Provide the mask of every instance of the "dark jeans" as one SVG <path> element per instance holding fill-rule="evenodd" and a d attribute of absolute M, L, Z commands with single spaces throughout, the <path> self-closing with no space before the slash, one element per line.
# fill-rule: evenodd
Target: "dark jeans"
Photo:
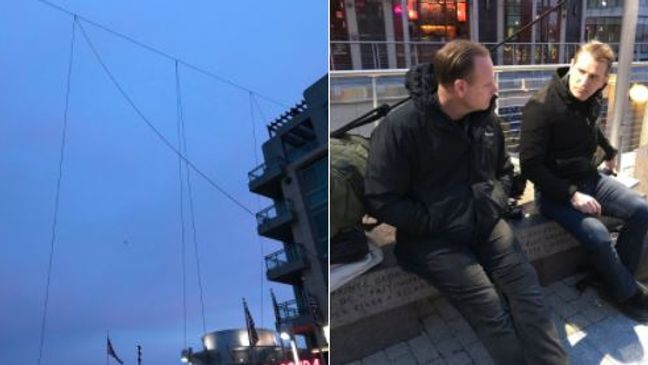
<path fill-rule="evenodd" d="M 562 203 L 543 198 L 539 192 L 536 197 L 536 204 L 542 214 L 556 221 L 574 236 L 587 250 L 594 267 L 602 278 L 611 294 L 617 301 L 622 301 L 632 296 L 638 287 L 633 275 L 638 266 L 648 226 L 648 202 L 635 192 L 613 179 L 603 175 L 598 175 L 579 186 L 579 191 L 595 198 L 601 205 L 603 215 L 623 219 L 625 223 L 621 230 L 617 241 L 616 248 L 612 245 L 612 240 L 609 232 L 605 226 L 597 217 L 583 213 L 577 210 L 568 202 Z"/>
<path fill-rule="evenodd" d="M 500 219 L 486 241 L 462 244 L 443 239 L 422 239 L 418 242 L 399 242 L 396 246 L 396 255 L 400 263 L 406 270 L 415 272 L 440 290 L 467 320 L 498 365 L 543 364 L 568 364 L 567 356 L 561 346 L 557 331 L 548 311 L 543 302 L 543 295 L 536 273 L 519 246 L 509 225 Z M 503 301 L 500 292 L 507 299 L 508 304 Z"/>

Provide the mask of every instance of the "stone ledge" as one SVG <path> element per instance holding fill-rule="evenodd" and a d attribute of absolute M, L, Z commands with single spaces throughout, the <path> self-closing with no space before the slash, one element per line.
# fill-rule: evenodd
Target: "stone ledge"
<path fill-rule="evenodd" d="M 332 329 L 348 325 L 361 319 L 427 298 L 438 296 L 440 292 L 416 275 L 403 271 L 397 264 L 393 253 L 394 243 L 381 242 L 385 258 L 381 264 L 332 293 L 330 297 L 330 321 Z M 544 285 L 575 273 L 579 265 L 584 263 L 584 255 L 576 240 L 556 223 L 548 220 L 537 214 L 531 214 L 530 217 L 510 223 L 523 250 L 538 272 L 541 281 Z M 605 223 L 610 227 L 621 222 L 617 220 L 605 219 Z"/>

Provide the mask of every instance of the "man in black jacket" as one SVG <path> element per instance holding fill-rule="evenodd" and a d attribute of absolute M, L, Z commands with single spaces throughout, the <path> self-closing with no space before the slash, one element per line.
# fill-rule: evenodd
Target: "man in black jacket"
<path fill-rule="evenodd" d="M 471 325 L 497 364 L 566 364 L 567 359 L 559 341 L 556 329 L 543 302 L 543 295 L 535 272 L 522 252 L 508 224 L 501 217 L 506 210 L 513 169 L 505 150 L 503 135 L 493 110 L 497 88 L 490 54 L 483 46 L 467 41 L 452 41 L 437 52 L 433 65 L 421 65 L 408 71 L 406 85 L 412 96 L 411 100 L 385 118 L 373 133 L 365 182 L 366 197 L 370 214 L 397 228 L 396 256 L 403 267 L 418 274 L 444 293 Z M 509 301 L 506 305 L 500 294 Z"/>
<path fill-rule="evenodd" d="M 536 204 L 542 214 L 555 220 L 573 235 L 587 250 L 596 271 L 612 300 L 626 315 L 638 321 L 648 321 L 648 291 L 634 279 L 633 273 L 637 268 L 648 226 L 648 203 L 636 193 L 611 178 L 597 172 L 597 147 L 601 147 L 608 169 L 614 170 L 617 151 L 612 147 L 597 125 L 601 107 L 602 91 L 606 84 L 615 54 L 608 45 L 597 41 L 593 41 L 581 46 L 568 68 L 559 69 L 549 84 L 532 97 L 524 108 L 520 145 L 521 172 L 534 184 L 536 191 Z M 622 218 L 626 223 L 619 235 L 615 250 L 610 234 L 598 218 L 601 214 Z"/>

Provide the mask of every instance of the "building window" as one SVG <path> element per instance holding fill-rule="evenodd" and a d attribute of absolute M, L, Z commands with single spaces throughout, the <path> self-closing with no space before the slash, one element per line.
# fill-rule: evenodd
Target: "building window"
<path fill-rule="evenodd" d="M 590 9 L 607 9 L 619 7 L 623 6 L 623 0 L 588 0 L 587 3 L 587 8 Z"/>
<path fill-rule="evenodd" d="M 300 180 L 300 184 L 312 226 L 314 238 L 317 244 L 317 249 L 320 254 L 328 252 L 328 177 L 328 170 L 327 159 L 323 158 L 307 167 L 299 172 Z"/>

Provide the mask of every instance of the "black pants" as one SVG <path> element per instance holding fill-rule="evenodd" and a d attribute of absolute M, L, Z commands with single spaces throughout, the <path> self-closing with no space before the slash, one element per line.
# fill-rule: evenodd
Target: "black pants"
<path fill-rule="evenodd" d="M 522 251 L 507 223 L 501 219 L 496 225 L 486 242 L 467 243 L 463 244 L 443 239 L 422 239 L 418 242 L 399 242 L 396 246 L 396 255 L 400 263 L 406 270 L 414 272 L 439 289 L 466 319 L 498 365 L 543 364 L 568 364 L 567 356 L 561 345 L 557 331 L 543 300 L 543 294 L 535 271 Z M 503 302 L 500 292 L 507 300 L 508 304 Z"/>

